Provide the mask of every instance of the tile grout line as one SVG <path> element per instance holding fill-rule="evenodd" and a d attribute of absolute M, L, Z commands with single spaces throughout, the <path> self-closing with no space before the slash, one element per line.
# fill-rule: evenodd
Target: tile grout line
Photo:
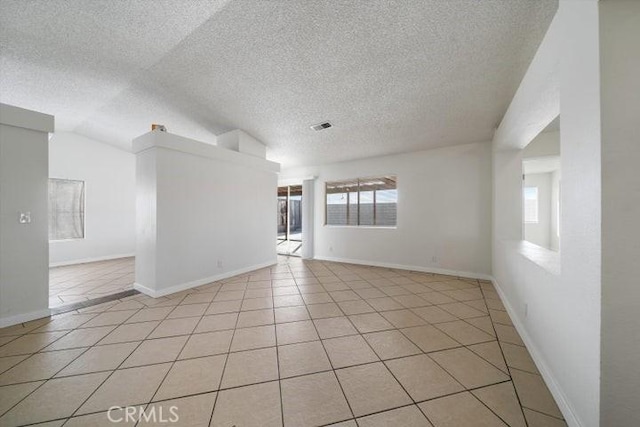
<path fill-rule="evenodd" d="M 516 387 L 511 374 L 511 370 L 504 354 L 501 343 L 496 330 L 493 319 L 489 314 L 490 321 L 495 334 L 499 349 L 508 372 L 516 398 L 520 408 L 520 412 L 524 420 L 526 426 L 528 427 L 529 423 L 524 413 L 523 408 L 522 402 L 520 398 L 519 393 Z M 486 297 L 485 292 L 482 286 L 479 287 L 481 291 L 486 306 Z M 489 310 L 488 305 L 487 308 Z M 481 401 L 483 404 L 485 403 Z"/>
<path fill-rule="evenodd" d="M 237 325 L 239 321 L 239 317 L 240 312 L 239 311 L 236 317 L 235 323 L 231 338 L 229 342 L 228 352 L 225 355 L 225 360 L 221 374 L 219 386 L 222 387 L 222 384 L 226 370 L 227 364 L 230 357 L 230 352 L 233 342 L 237 328 Z M 220 388 L 216 392 L 216 393 L 209 418 L 209 426 L 213 422 L 213 418 L 215 411 L 216 406 L 221 392 Z M 220 291 L 223 285 L 222 284 L 216 293 L 216 297 Z M 212 300 L 210 307 L 214 301 Z"/>
<path fill-rule="evenodd" d="M 355 418 L 355 414 L 351 405 L 347 397 L 343 387 L 340 381 L 334 368 L 333 363 L 323 342 L 320 338 L 320 335 L 314 322 L 310 312 L 306 303 L 304 306 L 307 313 L 317 335 L 320 343 L 324 351 L 326 357 L 329 362 L 333 376 L 339 387 L 341 391 L 342 395 L 353 418 Z M 342 422 L 339 420 L 335 421 L 332 423 Z M 312 273 L 317 280 L 315 273 Z M 297 282 L 294 281 L 298 288 Z M 321 285 L 322 289 L 325 287 Z"/>
<path fill-rule="evenodd" d="M 140 341 L 140 342 L 126 358 L 105 378 L 89 395 L 72 413 L 67 419 L 63 425 L 67 423 L 70 419 L 74 417 L 83 405 L 87 403 L 92 396 L 101 388 L 128 359 L 145 342 L 145 339 Z M 162 322 L 161 320 L 147 335 L 147 337 L 151 335 L 160 325 Z M 138 312 L 145 308 L 141 308 L 135 313 L 128 318 L 130 318 Z M 118 326 L 112 330 L 105 337 L 114 331 Z M 95 347 L 97 343 L 93 345 L 90 347 Z M 77 416 L 85 415 L 86 414 L 81 414 Z M 132 368 L 137 368 L 135 367 L 129 367 Z M 166 315 L 168 316 L 170 312 Z M 118 324 L 120 325 L 124 323 Z"/>
<path fill-rule="evenodd" d="M 332 292 L 340 292 L 340 288 L 332 291 L 327 290 L 324 285 L 327 284 L 342 283 L 342 284 L 347 286 L 352 292 L 357 289 L 352 288 L 347 284 L 350 282 L 345 282 L 341 280 L 337 275 L 330 270 L 328 271 L 332 272 L 329 275 L 325 274 L 318 276 L 314 273 L 313 274 L 313 270 L 310 270 L 312 275 L 318 282 L 318 283 L 314 285 L 319 285 L 325 292 L 333 302 L 333 304 L 336 304 L 342 313 L 342 309 L 339 304 L 331 293 Z M 304 285 L 298 285 L 297 281 L 295 279 L 295 273 L 297 272 L 301 273 L 301 277 L 298 278 L 307 278 L 305 273 L 304 273 L 305 269 L 299 270 L 293 270 L 290 265 L 289 266 L 287 262 L 287 267 L 288 271 L 293 277 L 294 284 L 295 284 L 298 289 L 298 295 L 302 296 L 303 295 L 316 293 L 314 292 L 310 292 L 304 293 L 300 290 L 300 286 L 311 286 L 306 284 Z M 318 339 L 323 345 L 323 349 L 325 350 L 325 354 L 329 360 L 331 365 L 332 365 L 330 358 L 328 358 L 328 353 L 326 352 L 326 348 L 324 348 L 323 339 L 321 338 L 316 325 L 315 321 L 323 319 L 324 318 L 313 319 L 310 315 L 310 313 L 308 307 L 310 305 L 315 305 L 313 304 L 307 304 L 304 300 L 304 298 L 302 298 L 304 302 L 303 306 L 305 307 L 305 310 L 309 316 L 309 319 L 313 325 L 317 335 L 318 335 Z M 191 332 L 192 333 L 186 334 L 182 334 L 185 335 L 190 336 L 198 334 L 194 332 L 197 327 L 202 321 L 206 315 L 207 310 L 209 309 L 205 309 L 205 313 L 199 316 L 199 319 L 198 323 Z M 275 317 L 275 301 L 275 299 L 274 301 L 275 296 L 273 292 L 274 287 L 273 286 L 273 280 L 276 280 L 272 278 L 271 281 L 271 297 L 273 305 L 271 309 Z M 279 356 L 278 351 L 277 332 L 276 335 L 276 354 L 278 362 L 278 374 L 279 382 L 283 381 L 280 377 Z M 334 281 L 326 282 L 327 283 L 320 282 L 320 278 L 328 277 L 332 277 L 330 276 L 334 276 L 338 278 L 338 281 Z M 237 326 L 239 321 L 240 314 L 243 312 L 257 311 L 255 310 L 248 310 L 242 311 L 241 307 L 239 313 L 238 311 L 238 315 L 236 318 L 236 326 L 233 330 L 233 334 L 235 334 L 235 330 L 238 330 Z M 95 343 L 95 344 L 86 349 L 86 351 L 82 353 L 72 361 L 60 370 L 59 372 L 64 369 L 70 364 L 78 358 L 82 356 L 85 352 L 94 347 L 99 347 L 98 343 Z M 366 288 L 374 289 L 383 290 L 381 289 L 385 287 L 381 287 L 372 283 L 365 279 L 361 279 L 366 282 L 370 285 Z M 167 315 L 166 314 L 164 320 L 175 310 L 180 306 L 191 305 L 189 304 L 183 304 L 180 302 L 178 302 Z M 154 308 L 154 306 L 147 306 L 143 302 L 144 307 L 139 308 L 136 312 L 131 314 L 125 321 L 134 316 L 141 310 L 145 309 L 146 308 Z M 16 336 L 16 338 L 30 334 L 36 333 L 34 331 L 42 327 L 43 326 L 37 326 L 37 327 L 21 335 Z M 32 352 L 32 354 L 22 361 L 18 362 L 19 363 L 13 366 L 15 366 L 19 365 L 26 360 L 27 360 L 32 356 L 37 353 L 43 352 L 42 351 L 42 349 L 33 354 Z M 392 310 L 379 310 L 375 309 L 374 313 L 380 314 L 384 317 L 383 313 L 389 311 L 394 311 Z M 497 342 L 502 352 L 502 348 L 499 343 L 499 340 L 496 333 L 496 338 L 485 342 Z M 84 329 L 90 329 L 88 328 L 80 328 L 82 327 L 79 327 L 88 322 L 92 319 L 88 319 L 87 321 L 81 324 L 73 329 L 71 330 Z M 433 324 L 426 321 L 427 325 L 431 325 L 435 327 L 444 334 L 448 336 L 450 336 L 445 332 L 436 327 L 437 324 Z M 343 315 L 345 316 L 337 316 L 338 317 L 342 317 L 346 318 L 348 322 L 352 325 L 353 325 L 352 321 L 348 315 Z M 356 336 L 356 335 L 364 338 L 364 333 L 363 333 L 359 331 L 355 334 L 351 335 L 346 335 L 349 336 Z M 367 299 L 363 298 L 361 295 L 356 293 L 359 296 L 358 301 L 363 301 L 367 304 L 368 304 Z M 275 321 L 274 317 L 274 329 L 276 329 L 278 324 L 283 324 L 290 323 L 292 322 L 283 322 L 279 323 Z M 495 326 L 493 320 L 490 315 L 484 315 L 489 318 L 492 323 L 492 326 L 495 333 Z M 147 336 L 147 337 L 153 333 L 162 322 L 162 320 L 160 320 L 158 324 Z M 47 345 L 48 346 L 52 344 L 59 339 L 67 335 L 70 331 L 66 331 L 68 332 Z M 385 360 L 383 360 L 378 356 L 379 361 L 373 362 L 370 363 L 379 363 L 381 362 L 386 366 Z M 217 295 L 221 290 L 225 283 L 223 281 L 220 288 L 218 288 L 215 294 Z M 402 333 L 401 329 L 393 325 L 393 328 L 389 329 L 390 330 L 396 330 Z M 283 410 L 282 401 L 282 391 L 280 388 L 281 408 L 281 414 Z M 118 328 L 118 327 L 126 324 L 128 324 L 123 322 L 116 325 L 115 324 L 114 330 Z M 470 307 L 474 309 L 476 309 L 475 307 L 471 306 L 470 306 L 463 301 L 458 301 L 455 302 L 461 303 Z M 392 375 L 396 381 L 400 384 L 404 391 L 404 386 L 399 382 L 393 373 L 392 374 Z M 413 312 L 414 311 L 410 308 L 405 306 L 402 310 L 407 310 L 411 312 Z M 418 282 L 415 282 L 416 284 L 428 287 L 429 286 L 424 283 Z M 486 298 L 482 289 L 480 285 L 480 289 L 482 293 L 485 303 L 486 305 Z M 246 300 L 245 299 L 246 291 L 246 287 L 243 293 L 243 297 L 240 301 Z M 490 362 L 474 352 L 475 356 L 476 355 L 487 362 L 491 364 L 491 362 Z M 342 390 L 343 396 L 344 396 L 346 400 L 348 405 L 350 405 L 346 396 L 344 393 L 344 390 Z M 416 291 L 412 291 L 409 295 L 418 296 L 420 296 L 414 292 Z M 458 317 L 454 315 L 454 317 L 455 317 L 462 321 L 465 321 L 465 323 L 470 324 L 464 319 L 458 318 Z M 438 306 L 438 304 L 434 304 L 429 302 L 429 306 Z M 405 283 L 405 284 L 401 284 L 396 286 L 403 286 L 412 285 Z M 460 347 L 456 347 L 454 348 L 459 348 L 463 347 L 466 348 L 469 346 L 465 345 L 461 345 Z M 229 348 L 229 350 L 227 353 L 227 358 L 228 360 L 228 355 L 232 353 Z M 474 328 L 479 329 L 475 325 L 471 324 L 469 325 Z M 182 297 L 182 302 L 184 302 L 184 300 L 188 294 Z M 273 270 L 274 268 L 273 266 L 272 269 L 272 274 L 276 272 L 278 270 Z M 210 308 L 214 301 L 211 301 L 208 306 Z M 367 340 L 365 338 L 365 342 L 367 342 L 367 346 L 371 347 Z M 313 373 L 309 374 L 303 374 L 298 376 L 312 375 Z M 103 313 L 107 312 L 111 309 L 109 307 L 108 309 L 102 312 Z M 133 323 L 128 323 L 130 324 L 143 323 L 141 322 L 131 322 Z M 94 392 L 101 387 L 104 382 L 103 383 L 98 386 L 98 387 Z M 424 354 L 428 354 L 421 349 L 419 350 Z M 390 296 L 388 295 L 384 297 L 386 298 L 390 298 L 394 299 Z M 177 359 L 173 361 L 172 366 L 176 363 Z M 159 337 L 157 338 L 153 338 L 156 339 L 161 339 L 166 337 Z M 336 369 L 332 367 L 332 372 L 333 370 L 335 374 Z M 136 350 L 140 346 L 138 345 L 132 352 Z M 336 318 L 336 316 L 330 316 L 332 317 L 326 317 L 329 318 Z M 483 385 L 481 388 L 489 386 L 490 385 Z M 184 318 L 196 317 L 194 316 L 188 316 Z M 185 342 L 185 346 L 186 344 L 190 338 L 188 338 Z M 80 405 L 81 407 L 85 402 L 86 404 L 86 400 Z M 77 410 L 72 414 L 73 417 L 77 411 Z M 101 314 L 100 312 L 95 316 L 99 316 Z M 373 351 L 375 355 L 376 354 L 377 356 L 377 354 L 374 349 Z M 504 382 L 513 382 L 510 380 L 508 380 Z M 358 281 L 355 278 L 351 281 Z M 147 341 L 146 337 L 142 342 Z M 4 344 L 8 344 L 13 341 L 10 341 Z M 439 291 L 433 290 L 433 292 L 438 292 L 439 294 Z M 255 326 L 248 326 L 249 328 L 253 327 L 257 327 Z M 108 335 L 113 332 L 113 330 L 107 334 Z M 184 344 L 183 347 L 180 352 L 181 353 L 184 348 Z M 188 358 L 190 359 L 186 359 L 184 360 L 194 359 L 196 358 Z M 519 402 L 522 409 L 523 408 L 520 401 Z M 413 342 L 408 337 L 406 338 L 410 340 L 409 341 Z M 83 375 L 87 373 L 82 373 L 84 374 L 77 374 L 79 375 Z M 114 310 L 114 312 L 120 311 L 118 310 Z M 170 373 L 171 367 L 167 373 L 167 375 L 169 371 Z M 382 278 L 378 279 L 375 280 L 382 280 Z M 329 372 L 327 371 L 319 371 L 322 372 Z M 157 389 L 155 394 L 154 392 L 154 397 L 157 392 Z M 136 300 L 134 299 L 129 299 L 134 301 Z M 502 354 L 503 358 L 504 360 L 504 354 Z M 226 366 L 226 359 L 225 361 L 225 368 Z M 121 365 L 120 364 L 119 367 L 115 369 L 117 370 Z M 214 410 L 215 408 L 215 401 L 214 403 Z M 465 290 L 464 287 L 463 289 L 459 289 L 461 290 Z M 351 365 L 354 366 L 360 366 L 358 365 Z M 305 276 L 302 276 L 302 274 L 305 274 Z M 279 281 L 282 278 L 278 278 Z M 196 305 L 196 302 L 192 303 Z M 74 375 L 71 375 L 67 377 L 70 377 Z M 53 380 L 53 377 L 49 378 Z M 160 387 L 162 383 L 162 381 L 161 380 Z M 362 289 L 367 289 L 365 288 L 359 288 Z M 358 275 L 354 273 L 354 275 L 356 275 L 357 276 Z M 125 358 L 125 362 L 126 360 L 128 358 Z M 150 402 L 147 406 L 151 404 Z M 377 331 L 372 331 L 375 332 L 379 332 Z M 386 359 L 389 360 L 393 360 L 391 359 Z M 142 365 L 145 366 L 149 366 L 147 365 Z M 61 377 L 64 378 L 68 378 L 66 377 Z M 244 283 L 248 283 L 250 282 L 246 282 Z M 197 294 L 197 290 L 196 288 L 196 292 Z M 339 302 L 343 302 L 345 301 L 341 301 Z M 178 335 L 176 336 L 180 336 L 182 335 Z M 325 339 L 329 339 L 331 338 L 327 338 Z M 456 340 L 454 339 L 454 341 L 458 341 Z M 248 350 L 252 350 L 254 349 L 250 349 Z M 492 364 L 492 366 L 496 366 L 494 365 Z M 106 378 L 108 379 L 110 376 Z M 222 381 L 222 377 L 221 375 L 221 379 Z M 465 390 L 469 390 L 471 389 L 467 389 Z M 25 396 L 25 398 L 27 397 L 29 396 Z M 217 401 L 217 397 L 216 395 L 216 399 Z M 212 410 L 212 414 L 213 416 L 213 412 Z M 382 411 L 380 412 L 384 412 L 386 411 Z M 346 288 L 345 291 L 347 290 Z M 165 377 L 166 379 L 166 374 Z M 152 399 L 153 401 L 153 396 Z M 353 410 L 352 413 L 353 415 Z"/>
<path fill-rule="evenodd" d="M 284 426 L 285 419 L 284 416 L 284 406 L 282 392 L 282 383 L 280 365 L 278 340 L 277 327 L 275 320 L 275 296 L 273 290 L 273 281 L 271 278 L 270 283 L 270 289 L 272 305 L 272 311 L 274 322 L 273 330 L 275 341 L 276 353 L 277 371 L 278 383 L 278 387 L 280 402 L 280 407 L 281 425 Z"/>
<path fill-rule="evenodd" d="M 55 375 L 54 373 L 54 376 L 49 377 L 48 379 L 42 380 L 44 382 L 41 384 L 17 402 L 11 407 L 0 415 L 0 417 L 2 417 L 9 413 L 9 411 L 10 411 L 42 387 L 49 381 L 53 380 Z M 67 336 L 73 331 L 74 331 L 80 328 L 75 328 L 73 329 L 68 331 L 63 335 L 58 338 L 36 352 L 31 355 L 33 355 L 42 353 L 45 348 L 53 344 L 58 341 Z M 92 348 L 93 348 L 95 344 L 91 346 L 88 346 L 84 352 L 77 357 L 71 362 L 63 368 L 62 369 L 66 368 L 66 367 L 72 363 Z M 83 323 L 87 323 L 92 320 L 94 318 L 99 316 L 99 314 Z M 17 366 L 26 360 L 27 360 L 31 357 L 28 357 L 28 358 L 15 365 L 13 367 Z M 60 350 L 65 350 L 74 349 L 73 347 L 71 348 L 66 349 L 62 349 Z M 113 332 L 117 326 L 113 329 L 109 333 Z M 105 380 L 109 378 L 112 375 L 109 375 Z M 69 378 L 73 376 L 69 376 L 67 377 L 62 377 L 65 378 Z M 104 382 L 99 385 L 98 387 L 100 387 Z M 81 347 L 75 347 L 78 348 L 83 348 Z M 56 374 L 60 372 L 59 370 Z M 141 341 L 140 345 L 143 342 Z M 140 308 L 138 311 L 141 310 Z M 46 322 L 49 323 L 51 322 Z M 89 329 L 91 328 L 86 328 Z M 26 335 L 29 333 L 25 334 Z M 77 376 L 79 375 L 74 375 Z"/>
<path fill-rule="evenodd" d="M 523 404 L 521 404 L 521 408 L 530 410 L 561 421 L 567 421 L 563 418 L 560 418 L 554 415 L 544 412 L 540 410 L 534 409 L 530 407 Z M 526 374 L 533 375 L 541 377 L 541 375 L 522 370 L 522 369 L 511 367 L 510 369 L 521 372 Z M 514 382 L 514 389 L 516 389 L 515 384 Z M 517 389 L 516 392 L 517 394 Z M 555 398 L 554 401 L 555 403 Z"/>
<path fill-rule="evenodd" d="M 173 368 L 179 360 L 181 354 L 193 335 L 193 333 L 201 321 L 212 302 L 208 303 L 206 308 L 196 324 L 181 347 L 180 351 L 176 354 L 176 358 L 171 362 L 171 365 L 159 383 L 155 391 L 151 397 L 149 402 L 145 406 L 145 410 L 151 407 L 155 403 L 154 398 L 157 394 L 166 379 Z M 181 305 L 180 303 L 174 307 L 156 327 L 154 330 L 161 325 L 164 320 L 168 320 L 170 315 Z M 190 294 L 187 293 L 180 302 L 183 302 Z M 219 288 L 214 294 L 212 301 L 219 292 Z M 135 425 L 136 426 L 141 422 L 138 420 Z M 158 338 L 159 339 L 166 338 L 164 337 Z M 220 381 L 223 380 L 221 376 Z M 173 399 L 181 398 L 177 397 Z M 148 365 L 142 365 L 145 366 L 150 366 Z"/>

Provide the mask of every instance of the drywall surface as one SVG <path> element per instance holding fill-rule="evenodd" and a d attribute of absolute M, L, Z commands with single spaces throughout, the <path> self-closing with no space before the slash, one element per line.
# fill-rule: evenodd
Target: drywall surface
<path fill-rule="evenodd" d="M 627 426 L 640 425 L 640 413 L 638 409 L 638 388 L 640 384 L 640 334 L 640 225 L 640 175 L 637 168 L 640 163 L 640 80 L 640 53 L 637 46 L 640 36 L 640 2 L 609 0 L 599 2 L 600 14 L 600 46 L 602 141 L 602 343 L 601 426 Z"/>
<path fill-rule="evenodd" d="M 50 242 L 50 265 L 68 264 L 133 255 L 135 251 L 135 217 L 136 213 L 135 190 L 135 155 L 112 146 L 72 133 L 54 133 L 49 145 L 49 177 L 85 181 L 85 238 Z"/>
<path fill-rule="evenodd" d="M 490 239 L 491 233 L 491 152 L 489 143 L 478 143 L 446 148 L 429 150 L 406 154 L 379 157 L 356 161 L 330 164 L 311 168 L 285 170 L 281 175 L 281 181 L 288 177 L 317 175 L 314 191 L 314 258 L 331 259 L 370 264 L 402 267 L 430 271 L 455 272 L 472 276 L 487 277 L 491 271 Z M 373 177 L 379 175 L 397 175 L 398 192 L 397 227 L 385 228 L 333 226 L 325 226 L 325 182 L 362 177 Z"/>
<path fill-rule="evenodd" d="M 542 173 L 538 174 L 525 174 L 524 187 L 534 187 L 538 189 L 538 223 L 524 223 L 524 239 L 532 243 L 550 249 L 551 219 L 551 198 L 552 194 L 551 177 L 551 173 Z"/>
<path fill-rule="evenodd" d="M 551 210 L 550 214 L 551 214 L 549 234 L 549 248 L 555 251 L 560 251 L 560 220 L 562 207 L 560 202 L 561 192 L 561 171 L 557 170 L 551 173 Z"/>
<path fill-rule="evenodd" d="M 137 194 L 138 216 L 136 274 L 136 288 L 153 295 L 164 295 L 234 274 L 276 263 L 276 215 L 277 173 L 279 165 L 253 156 L 239 153 L 162 132 L 150 132 L 133 141 L 137 155 Z"/>
<path fill-rule="evenodd" d="M 302 181 L 302 250 L 301 256 L 305 259 L 312 259 L 314 255 L 314 202 L 315 200 L 314 195 L 315 179 L 306 179 Z"/>
<path fill-rule="evenodd" d="M 561 154 L 560 149 L 560 131 L 550 131 L 548 132 L 542 132 L 535 138 L 523 149 L 523 158 L 532 158 L 552 156 L 558 156 Z"/>
<path fill-rule="evenodd" d="M 558 70 L 560 58 L 559 52 L 561 35 L 561 24 L 556 14 L 550 25 L 513 98 L 494 135 L 493 144 L 496 148 L 502 149 L 517 148 L 522 149 L 544 130 L 550 122 L 558 116 L 560 108 L 559 101 L 560 92 Z"/>
<path fill-rule="evenodd" d="M 558 56 L 559 105 L 549 105 L 550 114 L 542 114 L 538 107 L 546 102 L 545 94 L 525 89 L 533 87 L 546 75 L 545 71 L 531 82 L 536 71 L 531 67 L 517 92 L 528 95 L 514 98 L 508 110 L 517 112 L 521 120 L 502 121 L 510 129 L 496 132 L 493 161 L 494 190 L 493 276 L 513 319 L 569 424 L 573 426 L 599 426 L 600 364 L 600 275 L 601 257 L 600 202 L 600 130 L 598 1 L 561 0 L 559 10 L 547 35 L 549 43 L 540 46 Z M 561 223 L 562 253 L 540 250 L 536 259 L 527 255 L 521 240 L 521 173 L 522 149 L 531 139 L 531 128 L 543 129 L 559 112 L 562 119 L 561 133 L 562 209 Z M 559 262 L 560 268 L 547 268 Z M 539 51 L 536 57 L 545 55 Z"/>
<path fill-rule="evenodd" d="M 47 185 L 48 169 L 47 160 L 48 142 L 48 132 L 53 132 L 53 117 L 51 116 L 0 104 L 0 327 L 12 325 L 48 315 L 48 244 Z M 21 224 L 19 218 L 21 212 L 30 212 L 31 223 Z"/>
<path fill-rule="evenodd" d="M 216 139 L 216 144 L 218 147 L 230 149 L 234 151 L 259 157 L 265 160 L 266 156 L 266 146 L 242 130 L 236 129 L 217 136 Z"/>

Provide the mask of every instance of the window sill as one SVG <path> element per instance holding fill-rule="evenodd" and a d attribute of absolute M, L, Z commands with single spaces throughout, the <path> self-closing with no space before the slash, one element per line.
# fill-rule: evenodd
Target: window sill
<path fill-rule="evenodd" d="M 334 225 L 324 224 L 323 226 L 327 228 L 331 228 L 358 229 L 374 229 L 393 230 L 397 229 L 397 226 L 368 226 L 364 225 L 360 226 L 352 225 Z"/>
<path fill-rule="evenodd" d="M 534 244 L 523 240 L 517 243 L 517 250 L 520 255 L 532 262 L 551 274 L 556 275 L 561 275 L 561 262 L 560 253 Z"/>

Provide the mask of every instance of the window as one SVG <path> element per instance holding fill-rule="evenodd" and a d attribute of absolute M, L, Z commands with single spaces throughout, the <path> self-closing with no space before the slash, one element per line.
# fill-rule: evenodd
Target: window
<path fill-rule="evenodd" d="M 538 223 L 538 187 L 524 187 L 524 223 Z"/>
<path fill-rule="evenodd" d="M 395 176 L 385 176 L 372 178 L 361 178 L 342 181 L 326 182 L 326 225 L 367 226 L 397 226 L 397 189 Z"/>
<path fill-rule="evenodd" d="M 80 239 L 84 238 L 85 206 L 85 182 L 83 181 L 60 179 L 49 179 L 49 240 L 59 240 Z"/>

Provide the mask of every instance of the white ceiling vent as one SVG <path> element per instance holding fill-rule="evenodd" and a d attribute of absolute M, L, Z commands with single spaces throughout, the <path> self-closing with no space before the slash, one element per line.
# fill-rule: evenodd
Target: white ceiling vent
<path fill-rule="evenodd" d="M 310 128 L 316 131 L 320 131 L 332 127 L 332 124 L 328 122 L 324 122 L 322 123 L 310 126 Z"/>

